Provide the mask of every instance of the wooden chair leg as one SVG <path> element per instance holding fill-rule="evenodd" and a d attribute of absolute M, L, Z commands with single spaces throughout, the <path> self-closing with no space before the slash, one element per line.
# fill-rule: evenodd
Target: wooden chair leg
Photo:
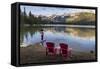
<path fill-rule="evenodd" d="M 46 55 L 47 57 L 47 53 L 46 51 Z"/>
<path fill-rule="evenodd" d="M 46 57 L 48 55 L 47 48 L 46 49 Z"/>
<path fill-rule="evenodd" d="M 69 53 L 69 57 L 72 57 L 72 49 L 70 47 L 69 51 L 68 55 Z"/>

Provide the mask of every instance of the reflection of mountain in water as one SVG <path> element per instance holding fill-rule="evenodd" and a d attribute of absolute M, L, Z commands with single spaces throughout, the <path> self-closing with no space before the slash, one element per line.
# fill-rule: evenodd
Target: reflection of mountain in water
<path fill-rule="evenodd" d="M 83 37 L 88 38 L 94 38 L 95 36 L 95 29 L 89 28 L 73 28 L 75 29 L 71 28 L 66 28 L 66 33 L 67 31 L 70 35 L 80 37 L 81 37 L 85 38 Z"/>
<path fill-rule="evenodd" d="M 79 51 L 77 50 L 82 51 L 86 51 L 95 50 L 95 39 L 91 38 L 92 39 L 84 38 L 84 39 L 80 37 L 78 37 L 72 36 L 63 32 L 64 33 L 58 32 L 54 31 L 56 32 L 46 31 L 44 33 L 44 40 L 46 40 L 46 42 L 53 42 L 56 44 L 54 45 L 58 47 L 59 45 L 57 44 L 62 43 L 66 43 L 72 48 L 74 49 L 72 50 L 76 50 Z M 24 35 L 23 42 L 24 43 L 22 43 L 24 47 L 28 46 L 29 45 L 33 45 L 37 43 L 40 43 L 41 41 L 41 34 L 39 32 L 35 32 L 32 36 L 28 31 L 27 36 Z M 44 45 L 45 47 L 45 43 L 44 41 Z"/>

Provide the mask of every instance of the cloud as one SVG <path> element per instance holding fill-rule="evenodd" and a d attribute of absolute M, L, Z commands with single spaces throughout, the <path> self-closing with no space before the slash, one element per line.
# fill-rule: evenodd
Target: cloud
<path fill-rule="evenodd" d="M 36 6 L 27 6 L 23 5 L 20 7 L 22 12 L 24 11 L 24 6 L 26 10 L 26 12 L 28 15 L 31 10 L 32 14 L 39 15 L 49 15 L 56 14 L 60 15 L 66 13 L 66 14 L 80 12 L 91 12 L 95 13 L 95 10 L 87 9 L 83 9 L 69 8 L 64 8 L 58 7 L 60 8 L 56 7 L 50 7 Z"/>

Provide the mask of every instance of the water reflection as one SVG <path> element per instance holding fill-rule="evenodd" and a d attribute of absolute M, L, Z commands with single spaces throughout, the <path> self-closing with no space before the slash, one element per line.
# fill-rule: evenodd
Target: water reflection
<path fill-rule="evenodd" d="M 95 29 L 91 28 L 67 28 L 66 31 L 67 29 L 67 33 L 68 31 L 70 35 L 79 37 L 88 38 L 94 38 L 95 36 Z"/>
<path fill-rule="evenodd" d="M 23 32 L 23 34 L 21 34 L 21 40 L 20 38 L 21 42 L 21 47 L 25 47 L 31 45 L 35 46 L 34 45 L 34 44 L 39 43 L 41 43 L 43 41 L 43 46 L 47 46 L 45 44 L 45 42 L 54 42 L 55 44 L 55 46 L 60 46 L 57 44 L 62 43 L 66 43 L 72 48 L 75 50 L 86 51 L 95 50 L 95 29 L 85 28 L 65 28 L 59 27 L 59 30 L 58 28 L 57 30 L 58 27 L 54 28 L 56 27 L 50 27 L 46 28 L 44 27 L 41 29 L 44 29 L 44 36 L 42 41 L 41 39 L 41 35 L 40 30 L 41 28 L 35 29 L 37 28 L 32 28 Z"/>

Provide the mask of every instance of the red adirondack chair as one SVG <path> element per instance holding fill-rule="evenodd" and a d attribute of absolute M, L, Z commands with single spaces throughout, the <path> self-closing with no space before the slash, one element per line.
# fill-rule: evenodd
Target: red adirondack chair
<path fill-rule="evenodd" d="M 68 45 L 69 44 L 60 43 L 60 53 L 62 56 L 62 57 L 66 58 L 71 55 L 71 50 L 69 50 Z"/>
<path fill-rule="evenodd" d="M 54 56 L 56 54 L 54 46 L 54 43 L 50 42 L 46 42 L 47 47 L 46 48 L 46 56 L 49 55 L 53 55 Z"/>

